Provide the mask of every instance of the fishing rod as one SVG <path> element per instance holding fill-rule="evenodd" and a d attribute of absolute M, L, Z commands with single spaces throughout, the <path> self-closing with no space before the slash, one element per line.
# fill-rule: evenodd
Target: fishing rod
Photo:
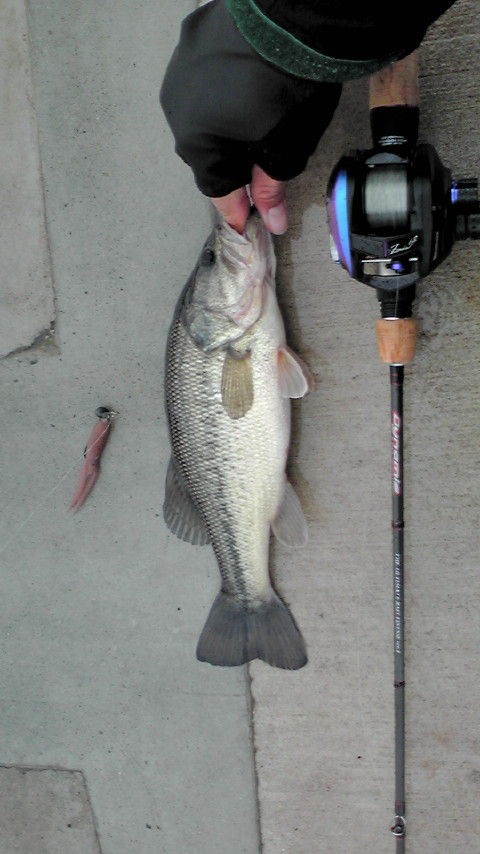
<path fill-rule="evenodd" d="M 403 401 L 404 366 L 414 359 L 418 325 L 412 314 L 417 284 L 447 257 L 456 239 L 480 238 L 480 209 L 477 180 L 473 178 L 453 180 L 450 171 L 445 168 L 433 146 L 426 144 L 407 146 L 404 138 L 389 137 L 386 145 L 375 141 L 372 149 L 355 151 L 339 160 L 330 177 L 327 193 L 327 212 L 330 230 L 332 257 L 355 279 L 375 289 L 382 314 L 376 323 L 376 337 L 381 360 L 390 367 L 391 410 L 390 416 L 391 450 L 393 593 L 395 786 L 394 820 L 391 829 L 398 852 L 405 852 L 406 822 L 405 767 L 405 646 L 404 546 Z"/>

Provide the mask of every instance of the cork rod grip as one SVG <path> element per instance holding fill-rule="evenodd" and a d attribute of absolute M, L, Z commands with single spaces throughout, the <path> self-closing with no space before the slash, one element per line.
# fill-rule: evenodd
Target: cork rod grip
<path fill-rule="evenodd" d="M 376 320 L 376 329 L 377 341 L 380 357 L 383 362 L 390 365 L 403 365 L 412 361 L 414 357 L 416 344 L 417 332 L 417 321 L 413 318 L 389 318 Z"/>
<path fill-rule="evenodd" d="M 418 50 L 396 62 L 391 64 L 370 76 L 369 99 L 370 109 L 387 106 L 405 105 L 410 106 L 418 106 L 420 100 L 418 79 L 419 73 L 419 67 Z"/>

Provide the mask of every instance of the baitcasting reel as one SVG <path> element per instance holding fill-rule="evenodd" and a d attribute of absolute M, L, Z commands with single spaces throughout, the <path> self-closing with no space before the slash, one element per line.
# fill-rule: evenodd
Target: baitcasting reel
<path fill-rule="evenodd" d="M 448 256 L 455 240 L 469 237 L 480 238 L 480 204 L 478 200 L 476 179 L 452 180 L 451 173 L 442 163 L 434 147 L 428 144 L 421 144 L 410 150 L 400 146 L 357 151 L 340 159 L 330 177 L 327 193 L 327 211 L 331 237 L 331 257 L 343 266 L 352 277 L 376 289 L 382 308 L 382 316 L 410 317 L 416 282 L 426 276 Z"/>

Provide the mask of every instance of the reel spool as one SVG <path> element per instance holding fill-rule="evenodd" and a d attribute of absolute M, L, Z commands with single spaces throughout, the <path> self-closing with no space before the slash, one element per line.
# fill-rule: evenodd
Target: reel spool
<path fill-rule="evenodd" d="M 372 231 L 385 230 L 394 233 L 407 230 L 409 224 L 408 219 L 410 207 L 408 179 L 406 169 L 397 164 L 385 164 L 382 169 L 371 168 L 366 172 L 363 196 L 363 205 L 366 223 Z"/>
<path fill-rule="evenodd" d="M 452 180 L 451 173 L 442 163 L 433 145 L 421 144 L 406 154 L 399 149 L 357 151 L 340 159 L 332 173 L 327 190 L 327 212 L 330 230 L 332 258 L 343 266 L 351 277 L 377 289 L 381 299 L 405 290 L 405 304 L 413 301 L 415 283 L 425 277 L 448 256 L 455 240 L 480 236 L 480 205 L 478 201 L 476 179 Z"/>

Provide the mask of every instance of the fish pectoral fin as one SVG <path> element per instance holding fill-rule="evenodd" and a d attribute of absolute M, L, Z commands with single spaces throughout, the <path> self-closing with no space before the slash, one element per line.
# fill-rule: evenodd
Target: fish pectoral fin
<path fill-rule="evenodd" d="M 278 349 L 277 358 L 281 395 L 286 398 L 300 398 L 304 396 L 315 387 L 315 381 L 313 376 L 309 369 L 302 359 L 287 346 L 283 346 Z"/>
<path fill-rule="evenodd" d="M 253 375 L 250 352 L 239 355 L 229 349 L 225 355 L 225 359 L 223 367 L 221 389 L 222 403 L 228 415 L 234 420 L 241 418 L 252 408 L 254 396 L 253 381 Z"/>
<path fill-rule="evenodd" d="M 277 539 L 283 544 L 289 546 L 301 547 L 305 546 L 308 541 L 308 530 L 307 525 L 300 502 L 290 482 L 286 479 L 283 499 L 275 518 L 271 524 L 272 530 Z"/>
<path fill-rule="evenodd" d="M 210 542 L 210 537 L 202 517 L 192 499 L 187 486 L 172 455 L 170 460 L 166 476 L 165 497 L 163 508 L 164 519 L 168 529 L 179 538 L 194 545 L 204 545 Z"/>

